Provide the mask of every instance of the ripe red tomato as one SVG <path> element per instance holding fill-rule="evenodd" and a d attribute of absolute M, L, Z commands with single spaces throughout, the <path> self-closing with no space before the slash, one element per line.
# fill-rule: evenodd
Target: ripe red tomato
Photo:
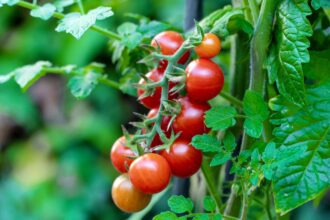
<path fill-rule="evenodd" d="M 145 97 L 140 99 L 140 102 L 146 107 L 152 109 L 150 108 L 155 108 L 159 107 L 160 103 L 161 93 L 161 87 L 156 87 L 154 93 L 150 96 Z M 146 74 L 146 77 L 152 81 L 157 82 L 161 80 L 163 75 L 163 71 L 158 68 L 151 70 L 150 72 Z M 139 97 L 142 95 L 143 95 L 144 91 L 142 88 L 138 88 L 137 92 Z M 139 83 L 140 84 L 144 84 L 145 82 L 146 81 L 142 78 Z"/>
<path fill-rule="evenodd" d="M 170 148 L 168 153 L 165 149 L 161 153 L 161 154 L 168 162 L 171 168 L 172 174 L 176 176 L 184 178 L 189 177 L 196 173 L 199 169 L 201 167 L 202 159 L 203 156 L 201 151 L 197 149 L 190 145 L 189 141 L 181 139 L 177 139 Z"/>
<path fill-rule="evenodd" d="M 112 198 L 117 207 L 123 211 L 128 213 L 137 212 L 145 208 L 149 203 L 151 199 L 151 195 L 147 194 L 144 193 L 136 189 L 132 184 L 127 174 L 123 174 L 118 177 L 117 177 L 112 186 Z"/>
<path fill-rule="evenodd" d="M 210 60 L 206 59 L 198 59 L 189 63 L 186 69 L 187 74 L 186 83 L 187 96 L 194 100 L 201 101 L 205 101 L 209 100 L 213 98 L 219 94 L 223 86 L 224 82 L 224 78 L 223 73 L 221 69 L 217 64 Z"/>
<path fill-rule="evenodd" d="M 212 33 L 206 33 L 201 43 L 201 44 L 196 47 L 195 46 L 195 51 L 200 58 L 211 58 L 215 56 L 220 52 L 221 48 L 221 43 L 220 39 L 214 34 Z"/>
<path fill-rule="evenodd" d="M 161 87 L 156 87 L 154 93 L 150 96 L 145 97 L 140 99 L 140 102 L 146 107 L 150 109 L 154 108 L 158 108 L 160 104 L 161 95 L 161 91 L 162 91 Z M 148 73 L 146 75 L 147 78 L 154 82 L 157 82 L 161 80 L 164 74 L 164 69 L 158 68 L 152 70 Z M 175 99 L 178 95 L 179 94 L 169 93 L 169 95 L 168 99 L 170 100 Z M 139 98 L 142 94 L 143 96 L 144 91 L 141 87 L 137 90 Z M 175 85 L 175 83 L 171 82 L 169 84 L 169 90 L 171 90 Z M 146 81 L 142 78 L 139 83 L 140 84 L 144 84 L 145 82 Z"/>
<path fill-rule="evenodd" d="M 165 189 L 169 183 L 171 178 L 171 170 L 169 165 L 167 161 L 161 156 L 157 154 L 152 153 L 148 153 L 136 159 L 131 165 L 129 171 L 129 176 L 132 183 L 137 189 L 145 193 L 152 194 L 157 193 Z"/>
<path fill-rule="evenodd" d="M 165 55 L 173 55 L 180 47 L 184 41 L 184 39 L 180 33 L 173 31 L 165 31 L 156 35 L 151 42 L 151 45 L 156 48 L 160 48 L 162 54 Z M 188 51 L 179 59 L 178 63 L 181 64 L 185 64 L 190 56 L 190 52 Z M 163 68 L 167 66 L 167 61 L 162 61 L 160 64 Z"/>
<path fill-rule="evenodd" d="M 200 102 L 196 102 L 187 97 L 186 97 L 178 99 L 180 104 L 181 104 L 181 111 L 176 118 L 173 123 L 173 128 L 175 133 L 181 132 L 180 138 L 181 137 L 190 140 L 192 137 L 198 134 L 206 133 L 210 130 L 205 126 L 204 121 L 204 115 L 206 111 L 210 109 L 210 105 L 208 103 Z"/>
<path fill-rule="evenodd" d="M 162 119 L 161 124 L 161 128 L 164 132 L 167 137 L 170 137 L 171 131 L 169 130 L 167 130 L 168 125 L 170 121 L 170 116 L 163 116 Z M 156 134 L 151 144 L 151 147 L 154 147 L 162 144 L 162 142 L 159 135 L 157 134 Z M 156 108 L 150 110 L 147 116 L 147 118 L 152 118 L 156 116 L 158 112 L 158 109 Z"/>
<path fill-rule="evenodd" d="M 128 147 L 125 144 L 126 141 L 124 136 L 122 136 L 114 143 L 111 149 L 110 156 L 111 162 L 112 160 L 113 165 L 119 172 L 123 173 L 127 172 L 126 166 L 127 167 L 131 166 L 130 165 L 133 161 L 134 160 L 128 157 L 131 156 L 136 156 L 132 150 Z"/>

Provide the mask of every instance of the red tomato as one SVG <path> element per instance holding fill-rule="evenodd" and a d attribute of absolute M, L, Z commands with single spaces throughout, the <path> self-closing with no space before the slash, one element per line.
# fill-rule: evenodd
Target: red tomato
<path fill-rule="evenodd" d="M 137 212 L 145 208 L 149 203 L 151 199 L 151 195 L 141 192 L 134 187 L 129 179 L 127 174 L 122 174 L 121 176 L 117 177 L 112 186 L 112 198 L 117 207 L 123 211 L 128 213 Z"/>
<path fill-rule="evenodd" d="M 200 58 L 211 58 L 215 56 L 220 52 L 221 48 L 221 43 L 220 39 L 214 34 L 212 33 L 206 33 L 201 43 L 201 44 L 196 47 L 195 46 L 195 51 Z"/>
<path fill-rule="evenodd" d="M 150 96 L 145 97 L 140 99 L 140 102 L 146 107 L 150 109 L 154 108 L 158 108 L 160 104 L 161 94 L 161 87 L 156 87 L 154 93 Z M 157 68 L 150 71 L 150 72 L 146 74 L 146 77 L 152 81 L 157 82 L 161 80 L 164 74 L 164 70 L 160 68 Z M 179 95 L 177 94 L 169 93 L 169 95 L 168 99 L 174 99 Z M 137 90 L 139 98 L 142 94 L 143 96 L 144 91 L 141 87 Z M 170 82 L 169 85 L 169 90 L 171 90 L 175 85 L 174 83 Z M 144 84 L 145 82 L 146 81 L 142 78 L 139 83 L 140 84 Z"/>
<path fill-rule="evenodd" d="M 150 96 L 145 97 L 140 99 L 140 102 L 146 107 L 152 109 L 150 108 L 155 108 L 159 107 L 160 103 L 161 93 L 161 87 L 156 87 L 154 93 Z M 159 69 L 157 68 L 150 71 L 150 72 L 146 74 L 146 77 L 152 81 L 157 82 L 161 80 L 163 75 L 163 72 Z M 141 87 L 137 91 L 139 96 L 143 95 L 144 91 Z M 140 84 L 144 84 L 145 82 L 146 81 L 142 78 L 139 83 Z"/>
<path fill-rule="evenodd" d="M 190 145 L 189 141 L 181 139 L 177 139 L 170 148 L 168 153 L 165 149 L 161 153 L 161 154 L 168 162 L 171 168 L 172 174 L 176 176 L 184 178 L 189 177 L 196 173 L 200 168 L 201 167 L 202 159 L 203 156 L 201 151 L 197 149 Z"/>
<path fill-rule="evenodd" d="M 180 98 L 179 101 L 181 105 L 181 111 L 176 118 L 173 123 L 173 128 L 175 133 L 181 132 L 180 138 L 181 137 L 182 137 L 188 140 L 189 140 L 194 136 L 198 134 L 206 133 L 210 130 L 205 126 L 204 121 L 204 115 L 206 111 L 210 109 L 210 107 L 208 103 L 201 102 L 196 102 L 192 100 L 187 97 L 183 97 L 185 98 Z"/>
<path fill-rule="evenodd" d="M 156 48 L 160 48 L 162 54 L 165 55 L 173 55 L 180 47 L 184 41 L 184 39 L 180 33 L 173 31 L 165 31 L 156 35 L 151 42 L 151 45 Z M 185 64 L 187 61 L 190 55 L 189 51 L 188 51 L 179 59 L 178 63 L 181 64 Z M 159 64 L 165 69 L 167 65 L 167 61 L 163 61 Z"/>
<path fill-rule="evenodd" d="M 161 125 L 161 129 L 163 130 L 167 137 L 170 137 L 171 132 L 169 129 L 167 132 L 167 128 L 170 121 L 170 116 L 163 116 L 162 118 Z M 151 144 L 151 147 L 154 147 L 162 144 L 162 142 L 159 135 L 157 134 L 156 134 Z M 152 118 L 156 116 L 158 112 L 158 109 L 156 108 L 151 110 L 150 110 L 147 116 L 147 118 Z"/>
<path fill-rule="evenodd" d="M 167 161 L 161 156 L 157 154 L 152 153 L 148 153 L 136 159 L 131 165 L 129 171 L 129 176 L 132 183 L 137 189 L 145 193 L 152 194 L 157 193 L 165 189 L 169 183 L 171 178 L 171 170 L 169 165 Z"/>
<path fill-rule="evenodd" d="M 187 74 L 186 83 L 187 96 L 194 100 L 201 101 L 205 101 L 209 100 L 213 98 L 219 94 L 223 86 L 224 82 L 224 78 L 223 73 L 221 69 L 217 64 L 210 60 L 206 59 L 198 59 L 189 63 L 186 69 Z"/>
<path fill-rule="evenodd" d="M 126 166 L 127 167 L 131 166 L 130 165 L 133 161 L 134 160 L 128 157 L 131 156 L 136 156 L 132 150 L 128 147 L 125 144 L 126 141 L 124 136 L 122 136 L 114 143 L 111 149 L 110 158 L 112 162 L 114 167 L 120 172 L 123 173 L 127 172 Z"/>

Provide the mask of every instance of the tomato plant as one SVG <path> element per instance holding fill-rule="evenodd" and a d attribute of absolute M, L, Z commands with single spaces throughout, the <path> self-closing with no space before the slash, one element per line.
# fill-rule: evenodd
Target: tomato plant
<path fill-rule="evenodd" d="M 221 42 L 220 40 L 215 34 L 211 33 L 206 33 L 203 38 L 202 42 L 195 48 L 195 51 L 200 58 L 212 58 L 216 56 L 220 52 L 221 48 Z"/>
<path fill-rule="evenodd" d="M 137 189 L 145 193 L 152 194 L 157 193 L 165 189 L 169 183 L 171 178 L 171 172 L 170 167 L 168 163 L 164 158 L 157 154 L 153 153 L 149 153 L 142 156 L 136 159 L 131 165 L 129 171 L 129 176 L 132 183 Z"/>
<path fill-rule="evenodd" d="M 181 112 L 178 114 L 173 123 L 173 127 L 174 131 L 178 133 L 181 132 L 180 136 L 189 139 L 198 134 L 201 134 L 206 133 L 210 130 L 205 126 L 204 121 L 204 116 L 206 111 L 210 109 L 210 108 L 209 104 L 196 102 L 187 97 L 179 99 L 179 102 L 181 106 Z"/>
<path fill-rule="evenodd" d="M 154 92 L 148 96 L 143 96 L 145 92 L 142 88 L 138 89 L 138 95 L 140 96 L 140 100 L 142 104 L 146 107 L 151 109 L 154 108 L 158 108 L 160 103 L 161 91 L 162 90 L 161 87 L 156 87 Z M 144 76 L 147 78 L 152 81 L 157 82 L 161 80 L 163 73 L 161 69 L 159 68 L 157 68 L 152 70 Z M 144 84 L 146 83 L 144 79 L 139 80 L 139 84 Z"/>
<path fill-rule="evenodd" d="M 143 193 L 136 189 L 132 184 L 127 174 L 123 174 L 118 177 L 117 177 L 112 186 L 112 191 L 111 195 L 114 202 L 122 211 L 130 213 L 139 211 L 145 208 L 149 203 L 151 199 L 151 195 Z"/>
<path fill-rule="evenodd" d="M 166 136 L 170 136 L 170 133 L 168 129 L 168 126 L 170 122 L 170 117 L 168 116 L 163 116 L 162 119 L 160 126 L 160 127 Z M 153 140 L 152 139 L 151 147 L 154 147 L 162 144 L 161 138 L 160 138 L 159 134 L 156 134 Z M 151 109 L 147 115 L 147 118 L 151 119 L 152 118 L 156 117 L 158 113 L 158 109 L 157 108 L 155 109 Z M 143 132 L 145 132 L 144 130 Z"/>
<path fill-rule="evenodd" d="M 201 151 L 196 149 L 192 146 L 190 145 L 189 141 L 185 140 L 183 140 L 177 139 L 171 146 L 168 152 L 165 150 L 161 150 L 161 154 L 168 162 L 171 168 L 172 173 L 175 177 L 176 176 L 184 178 L 192 176 L 194 174 L 200 169 L 202 160 L 202 153 Z"/>
<path fill-rule="evenodd" d="M 181 195 L 173 196 L 167 201 L 171 211 L 161 213 L 153 219 L 228 219 L 232 220 L 261 219 L 278 219 L 312 200 L 320 202 L 329 189 L 330 128 L 329 113 L 330 76 L 328 72 L 330 44 L 330 17 L 328 1 L 316 0 L 267 0 L 235 1 L 230 5 L 217 9 L 195 22 L 195 26 L 186 28 L 185 33 L 176 27 L 138 15 L 129 14 L 136 22 L 124 22 L 114 32 L 96 25 L 97 20 L 102 20 L 114 14 L 111 8 L 102 6 L 85 12 L 81 1 L 77 1 L 80 12 L 61 14 L 53 4 L 43 5 L 34 4 L 24 1 L 13 1 L 3 0 L 0 5 L 17 5 L 31 10 L 31 15 L 46 20 L 54 17 L 61 20 L 55 31 L 69 33 L 79 40 L 88 28 L 110 38 L 115 71 L 121 72 L 119 80 L 103 72 L 108 69 L 103 64 L 93 63 L 84 67 L 68 66 L 58 67 L 47 61 L 40 61 L 32 65 L 24 66 L 0 77 L 0 84 L 12 79 L 24 90 L 28 89 L 34 82 L 47 73 L 69 76 L 68 88 L 76 98 L 86 98 L 99 83 L 130 95 L 151 111 L 147 114 L 137 113 L 139 119 L 122 128 L 124 135 L 113 144 L 110 157 L 114 167 L 123 174 L 113 183 L 112 197 L 117 207 L 127 212 L 136 212 L 146 207 L 152 195 L 157 200 L 170 186 L 171 176 L 190 178 L 192 183 L 181 188 L 190 188 L 191 199 Z M 200 199 L 200 194 L 204 194 L 203 205 L 205 213 L 195 212 L 192 198 Z M 195 17 L 187 7 L 190 23 Z M 200 1 L 187 1 L 188 6 Z"/>
<path fill-rule="evenodd" d="M 110 158 L 114 167 L 120 172 L 122 173 L 126 173 L 130 165 L 133 161 L 132 157 L 136 156 L 132 150 L 128 147 L 126 146 L 126 142 L 125 137 L 120 137 L 113 145 L 111 149 L 110 156 Z"/>
<path fill-rule="evenodd" d="M 223 73 L 220 67 L 216 64 L 210 60 L 206 59 L 199 59 L 193 61 L 189 63 L 186 69 L 187 75 L 186 84 L 186 88 L 188 97 L 194 100 L 201 101 L 207 101 L 217 96 L 220 92 L 223 86 L 224 82 L 224 78 Z"/>

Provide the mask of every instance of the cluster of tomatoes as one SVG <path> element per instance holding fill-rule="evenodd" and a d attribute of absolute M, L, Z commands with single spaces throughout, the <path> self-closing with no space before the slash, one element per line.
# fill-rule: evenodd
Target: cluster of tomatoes
<path fill-rule="evenodd" d="M 170 130 L 181 135 L 174 141 L 169 150 L 160 150 L 159 152 L 147 153 L 134 159 L 137 155 L 126 145 L 126 141 L 124 136 L 118 139 L 112 147 L 110 156 L 113 164 L 116 169 L 123 174 L 115 180 L 112 189 L 112 196 L 115 203 L 120 209 L 126 212 L 135 212 L 141 210 L 147 206 L 151 199 L 151 195 L 159 192 L 165 189 L 169 183 L 172 175 L 184 178 L 192 176 L 200 169 L 202 161 L 202 152 L 190 145 L 192 137 L 209 131 L 204 124 L 204 115 L 206 111 L 210 109 L 208 101 L 218 95 L 223 87 L 224 77 L 221 68 L 210 59 L 218 54 L 221 49 L 221 44 L 219 38 L 215 35 L 211 33 L 205 34 L 201 44 L 195 47 L 195 51 L 199 58 L 192 61 L 188 64 L 185 70 L 186 74 L 186 80 L 185 84 L 186 92 L 186 96 L 180 97 L 176 94 L 169 92 L 168 99 L 177 101 L 181 106 L 181 111 L 169 127 L 170 116 L 163 116 L 160 126 L 166 136 L 170 136 Z M 182 35 L 173 31 L 165 31 L 155 36 L 151 43 L 152 46 L 159 48 L 163 55 L 173 55 L 180 48 L 184 41 Z M 144 90 L 139 87 L 138 92 L 141 103 L 150 110 L 148 118 L 156 117 L 161 100 L 162 87 L 156 87 L 152 95 L 144 97 Z M 163 78 L 168 61 L 162 60 L 157 68 L 150 71 L 146 76 L 150 81 L 157 82 Z M 157 133 L 152 141 L 150 148 L 163 144 L 161 139 Z M 189 58 L 191 52 L 187 51 L 178 61 L 179 64 L 185 64 Z M 176 84 L 170 81 L 169 90 Z M 146 83 L 145 79 L 141 79 L 140 84 Z"/>

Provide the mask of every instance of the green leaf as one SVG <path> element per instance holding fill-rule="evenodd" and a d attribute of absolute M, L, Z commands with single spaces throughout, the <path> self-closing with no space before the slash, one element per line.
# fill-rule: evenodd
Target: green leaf
<path fill-rule="evenodd" d="M 273 179 L 274 169 L 273 165 L 271 164 L 264 164 L 264 166 L 263 164 L 261 168 L 263 173 L 263 174 L 267 180 L 271 180 Z"/>
<path fill-rule="evenodd" d="M 127 48 L 132 49 L 136 48 L 142 41 L 143 37 L 143 35 L 139 33 L 133 33 L 127 36 L 122 39 L 122 42 Z"/>
<path fill-rule="evenodd" d="M 68 87 L 70 88 L 72 94 L 77 98 L 84 98 L 88 96 L 90 94 L 97 84 L 99 75 L 92 72 L 88 72 L 87 74 L 80 76 L 78 76 L 72 77 L 68 83 Z"/>
<path fill-rule="evenodd" d="M 250 176 L 249 181 L 250 179 L 250 181 L 253 186 L 257 186 L 258 185 L 259 175 L 257 172 L 253 172 Z"/>
<path fill-rule="evenodd" d="M 18 3 L 20 1 L 18 0 L 0 0 L 0 7 L 1 7 L 6 4 L 10 6 L 12 6 Z"/>
<path fill-rule="evenodd" d="M 273 162 L 276 158 L 277 154 L 276 144 L 273 142 L 269 142 L 271 143 L 268 143 L 263 153 L 262 154 L 262 159 L 265 163 L 269 163 Z"/>
<path fill-rule="evenodd" d="M 142 34 L 143 34 L 144 37 L 150 38 L 163 31 L 170 29 L 172 27 L 168 24 L 165 24 L 165 23 L 154 20 L 151 21 L 146 23 L 142 23 L 142 24 L 138 26 L 137 31 Z"/>
<path fill-rule="evenodd" d="M 56 8 L 53 4 L 47 3 L 42 6 L 39 7 L 32 10 L 31 9 L 30 15 L 34 17 L 41 18 L 43 20 L 47 20 L 52 17 L 56 10 Z"/>
<path fill-rule="evenodd" d="M 167 211 L 165 212 L 163 212 L 153 217 L 153 220 L 177 220 L 178 218 L 174 213 Z"/>
<path fill-rule="evenodd" d="M 243 101 L 243 108 L 244 112 L 248 117 L 244 122 L 244 128 L 248 135 L 255 138 L 259 138 L 261 135 L 263 127 L 263 121 L 267 118 L 269 113 L 267 105 L 264 101 L 262 96 L 258 93 L 254 91 L 250 90 L 248 90 L 245 94 Z"/>
<path fill-rule="evenodd" d="M 206 112 L 205 118 L 205 122 L 206 126 L 213 129 L 214 130 L 224 130 L 236 124 L 235 116 L 237 115 L 237 112 L 235 108 L 228 106 L 219 106 L 217 107 L 211 108 L 210 110 Z"/>
<path fill-rule="evenodd" d="M 181 196 L 173 195 L 175 196 L 170 196 L 172 197 L 168 200 L 168 204 L 171 210 L 172 211 L 179 214 L 181 213 L 190 212 L 188 213 L 192 212 L 194 206 L 192 200 L 189 198 L 185 198 L 184 196 L 180 195 Z"/>
<path fill-rule="evenodd" d="M 283 161 L 277 164 L 278 167 L 273 180 L 273 188 L 275 195 L 275 202 L 277 211 L 283 214 L 301 205 L 306 202 L 315 198 L 325 190 L 329 188 L 330 182 L 330 150 L 329 146 L 330 140 L 330 80 L 312 88 L 307 90 L 306 99 L 306 106 L 302 107 L 289 103 L 282 95 L 271 100 L 270 107 L 276 112 L 272 117 L 271 122 L 279 127 L 274 128 L 273 133 L 276 137 L 275 141 L 279 146 L 278 158 Z"/>
<path fill-rule="evenodd" d="M 194 136 L 191 143 L 195 148 L 200 150 L 204 152 L 219 152 L 221 149 L 221 143 L 215 136 L 207 135 L 209 134 L 204 134 L 202 135 L 198 135 Z"/>
<path fill-rule="evenodd" d="M 113 15 L 113 13 L 111 9 L 111 7 L 105 7 L 101 6 L 99 7 L 89 11 L 87 14 L 83 15 L 79 13 L 76 12 L 67 14 L 63 19 L 61 19 L 59 24 L 56 28 L 57 33 L 58 32 L 63 32 L 63 31 L 70 34 L 76 38 L 76 39 L 80 39 L 81 37 L 91 26 L 95 24 L 97 20 L 102 20 Z"/>
<path fill-rule="evenodd" d="M 282 0 L 277 11 L 276 39 L 273 43 L 266 64 L 269 76 L 270 82 L 276 81 L 276 84 L 279 92 L 289 100 L 299 105 L 303 105 L 305 102 L 305 98 L 304 77 L 302 69 L 302 63 L 307 63 L 310 59 L 309 54 L 307 49 L 310 44 L 308 39 L 312 34 L 312 28 L 306 16 L 310 15 L 311 11 L 307 0 Z"/>
<path fill-rule="evenodd" d="M 12 72 L 4 75 L 0 75 L 0 84 L 4 83 L 8 81 L 13 78 L 14 74 L 15 76 L 14 72 Z"/>
<path fill-rule="evenodd" d="M 203 204 L 204 210 L 209 211 L 207 212 L 211 212 L 215 211 L 216 207 L 216 203 L 215 202 L 211 196 L 205 196 L 203 200 Z"/>
<path fill-rule="evenodd" d="M 236 145 L 236 143 L 235 136 L 230 132 L 226 132 L 226 133 L 223 140 L 224 147 L 226 151 L 230 151 L 231 152 L 235 149 Z"/>
<path fill-rule="evenodd" d="M 253 28 L 251 24 L 244 19 L 244 13 L 242 9 L 236 8 L 232 8 L 231 6 L 227 6 L 222 9 L 216 11 L 211 14 L 205 18 L 199 23 L 202 28 L 203 28 L 205 32 L 210 32 L 214 33 L 220 37 L 222 39 L 223 39 L 231 34 L 235 33 L 241 30 L 249 34 L 253 32 Z"/>
<path fill-rule="evenodd" d="M 50 67 L 52 64 L 50 62 L 46 61 L 38 61 L 38 62 L 32 65 L 30 65 L 24 66 L 13 71 L 14 72 L 11 73 L 15 75 L 15 79 L 16 81 L 23 90 L 25 91 L 37 80 L 45 74 L 45 73 L 43 70 L 44 67 Z"/>
<path fill-rule="evenodd" d="M 215 166 L 222 165 L 224 164 L 232 158 L 232 153 L 230 152 L 221 152 L 217 154 L 212 158 L 211 164 L 210 162 L 210 166 Z"/>
<path fill-rule="evenodd" d="M 133 23 L 129 22 L 124 22 L 124 23 L 120 25 L 117 29 L 118 34 L 122 36 L 128 35 L 132 33 L 135 33 L 137 28 L 137 25 Z"/>
<path fill-rule="evenodd" d="M 201 214 L 199 214 L 192 219 L 194 220 L 210 220 L 209 215 L 205 213 Z"/>
<path fill-rule="evenodd" d="M 310 52 L 310 56 L 311 58 L 309 63 L 303 64 L 303 71 L 305 76 L 310 79 L 317 81 L 327 80 L 330 78 L 330 74 L 328 74 L 329 70 L 330 56 L 330 48 L 329 50 L 317 51 L 308 51 Z"/>
<path fill-rule="evenodd" d="M 137 27 L 137 25 L 133 23 L 129 22 L 126 22 L 122 24 L 117 28 L 118 33 L 123 37 L 121 42 L 128 48 L 131 49 L 133 49 L 138 46 L 141 42 L 143 38 L 143 36 L 141 33 L 137 32 L 136 33 Z"/>
<path fill-rule="evenodd" d="M 253 169 L 257 169 L 259 165 L 259 153 L 258 149 L 254 149 L 251 155 L 251 166 Z"/>
<path fill-rule="evenodd" d="M 222 213 L 218 213 L 213 216 L 212 220 L 222 220 L 223 218 L 221 214 Z"/>
<path fill-rule="evenodd" d="M 244 129 L 248 135 L 254 138 L 259 138 L 261 136 L 263 127 L 263 123 L 259 119 L 255 117 L 250 117 L 252 118 L 247 118 L 244 122 Z"/>
<path fill-rule="evenodd" d="M 326 8 L 330 8 L 330 1 L 328 0 L 312 0 L 311 5 L 312 3 L 312 7 L 316 10 L 317 10 L 322 7 Z"/>
<path fill-rule="evenodd" d="M 249 117 L 255 117 L 261 120 L 262 121 L 266 119 L 267 119 L 269 113 L 267 105 L 264 101 L 262 95 L 252 90 L 247 90 L 244 96 L 243 103 L 243 109 L 245 114 Z"/>

